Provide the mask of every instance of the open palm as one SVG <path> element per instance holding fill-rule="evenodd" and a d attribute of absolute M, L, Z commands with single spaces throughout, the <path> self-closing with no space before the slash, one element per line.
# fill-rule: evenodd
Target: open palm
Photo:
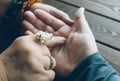
<path fill-rule="evenodd" d="M 58 18 L 59 17 L 54 17 L 55 15 L 47 13 L 45 11 L 38 9 L 34 11 L 35 16 L 31 13 L 29 11 L 29 17 L 26 13 L 27 22 L 33 23 L 32 24 L 31 26 L 30 24 L 28 29 L 28 24 L 27 26 L 26 24 L 23 25 L 27 27 L 28 30 L 32 31 L 33 34 L 35 32 L 30 29 L 31 27 L 35 29 L 42 29 L 40 30 L 51 32 L 55 34 L 53 35 L 65 37 L 66 39 L 66 41 L 64 43 L 60 44 L 61 43 L 60 40 L 56 41 L 58 43 L 55 45 L 53 45 L 51 52 L 51 54 L 55 57 L 57 65 L 55 69 L 56 72 L 63 76 L 65 76 L 69 74 L 79 63 L 92 54 L 96 52 L 97 52 L 97 48 L 94 37 L 92 33 L 84 16 L 84 8 L 80 8 L 76 13 L 75 17 L 74 24 L 73 23 L 68 17 L 69 16 L 64 15 Z M 68 21 L 66 24 L 66 20 L 69 20 L 69 24 Z M 31 16 L 32 14 L 32 18 Z M 25 22 L 26 22 L 25 20 L 24 24 Z"/>
<path fill-rule="evenodd" d="M 68 27 L 68 25 L 61 27 L 57 32 L 56 30 L 55 34 L 58 35 L 66 37 L 66 42 L 64 44 L 54 47 L 52 51 L 52 54 L 56 59 L 57 66 L 56 66 L 55 70 L 59 73 L 64 76 L 68 75 L 79 63 L 92 54 L 96 52 L 97 52 L 97 48 L 94 37 L 88 25 L 88 24 L 85 19 L 84 14 L 84 9 L 83 8 L 79 9 L 76 13 L 75 19 L 75 23 L 72 27 Z M 66 28 L 70 30 L 67 33 Z"/>

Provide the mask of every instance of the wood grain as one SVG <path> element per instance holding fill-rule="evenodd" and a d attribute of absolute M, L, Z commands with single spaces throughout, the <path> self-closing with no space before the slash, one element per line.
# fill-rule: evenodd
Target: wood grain
<path fill-rule="evenodd" d="M 117 48 L 120 52 L 120 23 L 114 21 L 101 16 L 99 16 L 95 14 L 89 13 L 91 12 L 86 12 L 86 16 L 87 20 L 88 21 L 91 28 L 95 36 L 96 40 L 101 42 L 107 45 L 112 47 L 113 48 Z"/>
<path fill-rule="evenodd" d="M 107 62 L 115 68 L 119 74 L 120 76 L 120 52 L 112 49 L 108 47 L 101 44 L 97 43 L 98 48 L 103 57 L 107 60 Z"/>
<path fill-rule="evenodd" d="M 116 49 L 120 51 L 120 23 L 110 19 L 108 19 L 99 15 L 86 11 L 85 13 L 86 17 L 87 20 L 94 34 L 97 41 L 104 43 L 104 44 Z M 71 18 L 73 18 L 75 13 L 76 12 L 78 8 L 68 5 L 64 3 L 59 3 L 61 2 L 49 0 L 49 5 L 51 2 L 51 5 L 55 6 L 65 12 L 69 14 Z M 46 1 L 47 4 L 48 0 L 47 2 L 46 0 L 44 0 L 44 2 Z"/>
<path fill-rule="evenodd" d="M 116 20 L 120 21 L 120 0 L 60 0 L 77 6 L 82 6 L 91 11 L 97 13 L 108 17 Z"/>
<path fill-rule="evenodd" d="M 92 27 L 90 28 L 93 30 L 94 34 L 96 37 L 96 39 L 100 40 L 106 43 L 114 46 L 115 44 L 115 42 L 117 42 L 116 44 L 119 44 L 118 47 L 120 44 L 120 43 L 119 43 L 120 39 L 119 40 L 120 36 L 120 32 L 119 34 L 120 28 L 119 30 L 120 26 L 120 23 L 113 21 L 109 19 L 107 19 L 103 17 L 97 15 L 86 11 L 85 13 L 87 18 L 87 19 Z M 118 72 L 120 75 L 120 51 L 115 50 L 107 46 L 103 45 L 99 43 L 97 43 L 98 47 L 100 52 L 105 58 Z M 67 13 L 73 18 L 74 13 L 75 13 L 78 8 L 71 6 L 67 4 L 63 3 L 53 0 L 44 0 L 44 3 L 54 6 L 66 12 Z M 115 35 L 112 33 L 107 33 L 114 30 L 116 32 L 117 32 L 118 35 L 113 36 Z M 109 24 L 104 23 L 106 22 Z M 108 40 L 109 42 L 109 43 L 107 42 Z M 107 29 L 102 29 L 105 28 Z M 119 29 L 114 29 L 117 28 Z M 106 32 L 107 31 L 109 32 Z"/>

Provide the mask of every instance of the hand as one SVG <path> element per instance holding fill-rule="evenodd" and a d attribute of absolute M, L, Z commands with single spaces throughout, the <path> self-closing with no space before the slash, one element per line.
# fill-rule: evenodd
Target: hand
<path fill-rule="evenodd" d="M 47 47 L 43 45 L 39 45 L 38 42 L 39 42 L 34 35 L 30 36 L 25 36 L 17 38 L 11 45 L 10 47 L 3 52 L 0 56 L 0 63 L 1 61 L 4 65 L 5 66 L 2 66 L 6 68 L 1 68 L 6 72 L 2 72 L 7 76 L 3 76 L 3 77 L 7 77 L 7 80 L 10 81 L 51 81 L 55 78 L 54 77 L 55 74 L 53 70 L 49 69 L 50 65 L 50 58 L 47 56 L 50 56 L 50 52 Z M 55 66 L 55 59 L 53 59 L 54 62 L 53 62 Z M 1 71 L 0 74 L 1 76 Z M 48 44 L 49 46 L 49 43 Z"/>
<path fill-rule="evenodd" d="M 41 25 L 40 23 L 34 23 L 37 22 L 37 21 L 46 23 L 46 24 L 54 29 L 54 35 L 62 36 L 66 38 L 66 42 L 65 43 L 58 46 L 54 46 L 51 51 L 51 53 L 56 59 L 57 65 L 55 69 L 56 72 L 63 76 L 67 76 L 78 64 L 88 57 L 94 53 L 98 51 L 97 48 L 95 40 L 93 35 L 85 18 L 84 13 L 84 8 L 80 8 L 76 13 L 75 17 L 74 24 L 72 27 L 69 25 L 65 23 L 62 24 L 58 22 L 64 22 L 64 21 L 59 19 L 57 22 L 56 19 L 53 15 L 51 15 L 42 10 L 36 9 L 34 12 L 34 14 L 31 13 L 27 14 L 28 19 L 29 17 L 29 20 L 27 19 L 28 23 L 23 23 L 27 25 L 24 26 L 28 26 L 28 24 L 32 23 L 34 29 L 34 26 L 39 29 L 44 29 Z M 55 23 L 52 25 L 49 24 L 52 22 L 48 22 L 50 21 L 55 21 L 53 22 L 52 23 Z M 41 28 L 36 27 L 36 25 L 40 27 Z M 48 30 L 47 30 L 45 31 L 50 31 Z M 30 20 L 33 19 L 32 21 Z M 30 15 L 32 14 L 32 16 Z M 35 13 L 35 17 L 34 15 Z M 30 29 L 29 31 L 31 31 Z M 33 31 L 32 33 L 34 33 Z"/>
<path fill-rule="evenodd" d="M 36 3 L 32 5 L 30 9 L 32 11 L 29 11 L 25 12 L 25 16 L 26 20 L 24 20 L 22 24 L 23 24 L 23 25 L 26 29 L 27 30 L 31 30 L 29 32 L 27 31 L 26 30 L 25 34 L 37 33 L 35 32 L 39 30 L 37 29 L 41 30 L 39 29 L 44 30 L 46 31 L 47 30 L 49 32 L 54 32 L 54 29 L 51 27 L 49 26 L 60 27 L 65 25 L 63 24 L 66 24 L 72 26 L 74 22 L 73 23 L 73 19 L 72 21 L 67 14 L 57 9 L 56 8 L 49 5 L 44 4 L 40 3 Z M 43 21 L 40 21 L 38 17 L 37 19 L 34 14 L 31 13 L 33 12 L 37 9 L 38 9 L 42 10 L 50 14 L 51 16 L 52 14 L 51 19 L 50 21 L 48 18 L 49 21 L 45 23 L 44 24 L 44 18 L 47 18 L 45 14 L 44 16 L 44 12 L 41 14 L 42 19 Z M 33 22 L 31 24 L 27 21 Z M 58 24 L 53 23 L 55 22 Z M 57 21 L 59 22 L 56 22 Z"/>
<path fill-rule="evenodd" d="M 84 15 L 84 8 L 80 8 L 76 13 L 74 22 L 75 22 L 73 26 L 72 26 L 70 31 L 68 33 L 64 34 L 66 31 L 66 27 L 70 29 L 71 28 L 67 26 L 67 25 L 60 28 L 59 29 L 59 30 L 54 33 L 57 35 L 66 36 L 67 38 L 66 43 L 61 46 L 57 47 L 59 48 L 53 49 L 52 55 L 56 58 L 57 65 L 56 68 L 55 68 L 57 72 L 60 72 L 63 76 L 65 73 L 65 76 L 69 74 L 73 69 L 75 69 L 76 66 L 88 57 L 98 51 L 96 44 L 95 39 L 92 32 L 91 31 L 87 22 Z M 61 59 L 66 59 L 64 60 L 59 60 Z"/>

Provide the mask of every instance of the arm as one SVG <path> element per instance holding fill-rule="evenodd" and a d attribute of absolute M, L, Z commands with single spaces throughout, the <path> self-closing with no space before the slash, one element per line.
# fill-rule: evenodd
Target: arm
<path fill-rule="evenodd" d="M 98 52 L 94 53 L 94 54 L 90 56 L 79 64 L 66 78 L 61 81 L 71 81 L 69 80 L 76 81 L 120 81 L 120 78 L 114 68 L 108 64 L 105 60 L 100 54 L 100 53 Z M 57 79 L 54 81 L 58 81 Z"/>

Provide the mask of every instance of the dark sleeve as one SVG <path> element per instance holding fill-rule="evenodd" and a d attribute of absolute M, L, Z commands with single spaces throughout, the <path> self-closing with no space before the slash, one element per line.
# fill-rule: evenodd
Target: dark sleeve
<path fill-rule="evenodd" d="M 115 70 L 116 69 L 111 68 L 113 67 L 109 65 L 105 60 L 99 53 L 96 53 L 92 55 L 86 59 L 75 68 L 67 77 L 62 80 L 63 81 L 120 81 L 120 78 Z"/>

